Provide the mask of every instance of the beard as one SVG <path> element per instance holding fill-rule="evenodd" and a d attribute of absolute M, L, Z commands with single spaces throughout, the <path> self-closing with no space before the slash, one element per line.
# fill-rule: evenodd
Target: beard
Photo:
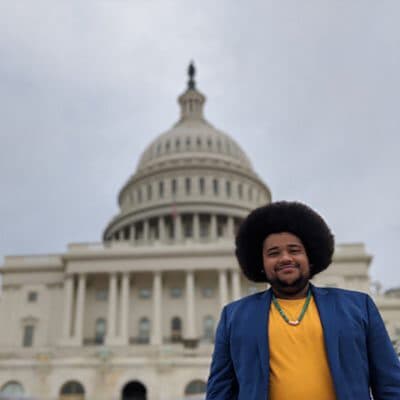
<path fill-rule="evenodd" d="M 301 274 L 298 278 L 291 282 L 281 279 L 277 277 L 267 277 L 267 279 L 270 284 L 272 288 L 279 292 L 288 294 L 289 295 L 294 295 L 302 291 L 308 284 L 310 279 L 309 274 Z"/>

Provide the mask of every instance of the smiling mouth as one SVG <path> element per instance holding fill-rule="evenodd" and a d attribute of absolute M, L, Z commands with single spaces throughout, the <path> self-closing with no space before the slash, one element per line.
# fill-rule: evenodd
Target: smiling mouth
<path fill-rule="evenodd" d="M 284 271 L 282 272 L 287 271 L 291 271 L 296 269 L 300 269 L 299 268 L 297 265 L 282 265 L 284 266 L 280 266 L 276 268 L 276 269 L 277 272 Z"/>

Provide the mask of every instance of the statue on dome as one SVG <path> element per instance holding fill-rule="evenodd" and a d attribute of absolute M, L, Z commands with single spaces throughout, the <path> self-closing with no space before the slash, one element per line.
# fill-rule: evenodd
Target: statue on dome
<path fill-rule="evenodd" d="M 193 61 L 190 62 L 188 69 L 188 73 L 189 77 L 188 86 L 189 89 L 195 89 L 195 79 L 194 81 L 195 71 L 196 73 L 195 67 Z"/>

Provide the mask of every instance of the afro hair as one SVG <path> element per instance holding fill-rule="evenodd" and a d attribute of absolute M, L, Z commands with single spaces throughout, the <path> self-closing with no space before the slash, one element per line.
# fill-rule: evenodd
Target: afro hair
<path fill-rule="evenodd" d="M 245 276 L 250 280 L 256 282 L 268 282 L 263 267 L 262 249 L 264 241 L 268 235 L 275 233 L 286 232 L 294 234 L 301 240 L 305 248 L 310 264 L 310 278 L 327 268 L 331 262 L 334 249 L 334 237 L 329 228 L 321 216 L 309 207 L 299 202 L 278 201 L 253 210 L 241 224 L 236 239 L 236 255 L 239 264 Z"/>

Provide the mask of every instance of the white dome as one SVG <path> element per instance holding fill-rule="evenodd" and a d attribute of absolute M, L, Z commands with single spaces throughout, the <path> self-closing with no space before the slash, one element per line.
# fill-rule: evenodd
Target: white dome
<path fill-rule="evenodd" d="M 162 134 L 151 143 L 140 158 L 137 169 L 120 191 L 118 199 L 120 212 L 108 225 L 103 236 L 105 240 L 130 240 L 136 244 L 145 238 L 169 237 L 171 243 L 180 242 L 184 236 L 175 219 L 176 214 L 183 218 L 182 226 L 189 236 L 192 229 L 203 238 L 207 229 L 215 233 L 209 237 L 215 237 L 217 232 L 232 231 L 253 208 L 271 201 L 270 191 L 253 170 L 250 161 L 237 143 L 226 134 L 214 128 L 203 116 L 203 108 L 206 98 L 195 88 L 194 75 L 194 67 L 190 66 L 188 88 L 178 99 L 181 110 L 180 119 L 170 130 Z M 171 233 L 168 237 L 164 232 L 169 228 Z M 194 228 L 187 228 L 192 224 Z"/>
<path fill-rule="evenodd" d="M 189 89 L 178 99 L 181 106 L 181 119 L 175 124 L 173 128 L 157 137 L 146 149 L 140 159 L 137 170 L 139 171 L 166 161 L 176 158 L 182 159 L 187 158 L 205 157 L 229 162 L 242 168 L 252 170 L 251 164 L 244 152 L 234 140 L 226 134 L 216 129 L 208 122 L 203 118 L 202 108 L 206 98 L 195 89 Z M 192 104 L 192 111 L 185 111 L 188 104 Z M 203 101 L 195 103 L 199 99 Z"/>

